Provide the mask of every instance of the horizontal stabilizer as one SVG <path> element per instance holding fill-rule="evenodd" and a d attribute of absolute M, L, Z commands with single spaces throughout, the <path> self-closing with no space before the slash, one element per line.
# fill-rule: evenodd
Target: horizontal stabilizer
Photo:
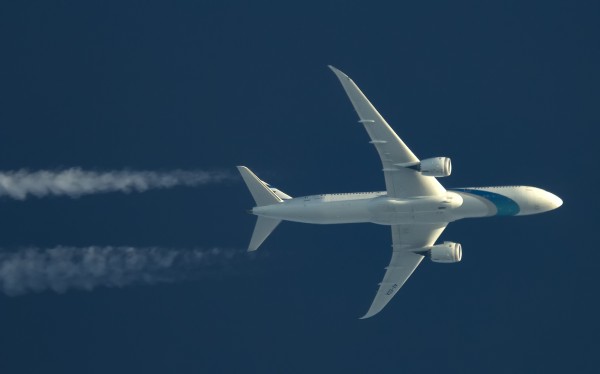
<path fill-rule="evenodd" d="M 262 206 L 269 205 L 277 203 L 282 202 L 282 199 L 273 192 L 272 189 L 267 186 L 265 182 L 261 181 L 254 173 L 244 166 L 237 166 L 239 171 L 255 201 L 257 206 Z"/>
<path fill-rule="evenodd" d="M 259 216 L 249 245 L 248 251 L 254 251 L 258 249 L 258 248 L 273 231 L 277 227 L 281 220 Z"/>

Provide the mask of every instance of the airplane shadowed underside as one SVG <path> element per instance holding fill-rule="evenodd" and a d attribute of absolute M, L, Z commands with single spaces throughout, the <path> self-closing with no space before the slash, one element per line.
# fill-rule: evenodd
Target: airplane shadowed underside
<path fill-rule="evenodd" d="M 451 160 L 445 157 L 438 157 L 419 160 L 399 137 L 351 79 L 339 70 L 330 66 L 345 90 L 382 161 L 386 191 L 361 193 L 316 195 L 293 198 L 262 181 L 245 166 L 237 166 L 257 205 L 250 212 L 259 217 L 248 250 L 255 251 L 282 220 L 316 224 L 371 223 L 390 225 L 392 234 L 392 256 L 374 300 L 368 311 L 362 318 L 369 318 L 380 312 L 404 284 L 426 255 L 434 262 L 445 263 L 460 262 L 462 255 L 461 244 L 447 241 L 440 244 L 434 244 L 448 223 L 461 219 L 478 217 L 530 215 L 556 209 L 562 205 L 562 200 L 554 194 L 538 188 L 525 186 L 481 187 L 445 189 L 436 178 L 449 176 L 451 172 Z"/>

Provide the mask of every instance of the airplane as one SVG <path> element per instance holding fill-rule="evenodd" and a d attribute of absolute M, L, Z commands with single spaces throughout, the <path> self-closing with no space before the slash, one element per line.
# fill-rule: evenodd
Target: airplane
<path fill-rule="evenodd" d="M 248 250 L 254 252 L 283 220 L 314 224 L 371 223 L 390 226 L 392 234 L 392 255 L 375 297 L 367 312 L 361 319 L 369 318 L 380 312 L 397 293 L 425 257 L 436 263 L 455 263 L 462 260 L 462 246 L 458 243 L 447 241 L 438 244 L 434 244 L 448 224 L 461 219 L 496 216 L 519 216 L 543 213 L 560 207 L 563 202 L 558 196 L 539 188 L 526 186 L 476 187 L 445 189 L 436 178 L 450 176 L 452 169 L 451 159 L 446 157 L 437 157 L 420 160 L 398 136 L 349 76 L 334 67 L 329 66 L 341 83 L 370 138 L 370 142 L 376 149 L 382 161 L 386 191 L 378 192 L 322 194 L 294 198 L 262 181 L 249 169 L 244 166 L 237 167 L 257 205 L 248 212 L 258 217 Z"/>

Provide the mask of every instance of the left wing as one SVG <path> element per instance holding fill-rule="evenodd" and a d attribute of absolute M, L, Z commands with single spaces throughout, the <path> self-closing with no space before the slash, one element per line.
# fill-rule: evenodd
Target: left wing
<path fill-rule="evenodd" d="M 391 197 L 409 197 L 438 195 L 445 192 L 444 188 L 435 177 L 421 175 L 420 173 L 404 166 L 418 163 L 420 161 L 388 124 L 355 83 L 345 74 L 332 66 L 329 66 L 341 83 L 359 117 L 359 121 L 365 128 L 380 157 L 382 163 L 387 193 Z"/>
<path fill-rule="evenodd" d="M 425 250 L 434 244 L 445 228 L 447 224 L 405 224 L 391 226 L 392 231 L 393 251 L 390 263 L 386 268 L 386 272 L 371 306 L 368 311 L 361 319 L 369 318 L 380 312 L 385 307 L 415 270 L 422 260 L 424 256 L 418 253 Z"/>

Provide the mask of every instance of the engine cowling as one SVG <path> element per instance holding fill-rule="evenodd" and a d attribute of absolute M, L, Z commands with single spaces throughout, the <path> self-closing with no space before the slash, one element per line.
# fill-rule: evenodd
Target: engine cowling
<path fill-rule="evenodd" d="M 422 174 L 426 176 L 441 177 L 446 177 L 451 175 L 452 168 L 451 159 L 446 157 L 437 157 L 426 159 L 421 161 L 419 165 L 419 170 Z"/>
<path fill-rule="evenodd" d="M 461 244 L 452 242 L 445 241 L 443 244 L 435 245 L 430 249 L 430 257 L 431 261 L 441 263 L 453 263 L 460 262 L 462 258 L 462 248 Z"/>

